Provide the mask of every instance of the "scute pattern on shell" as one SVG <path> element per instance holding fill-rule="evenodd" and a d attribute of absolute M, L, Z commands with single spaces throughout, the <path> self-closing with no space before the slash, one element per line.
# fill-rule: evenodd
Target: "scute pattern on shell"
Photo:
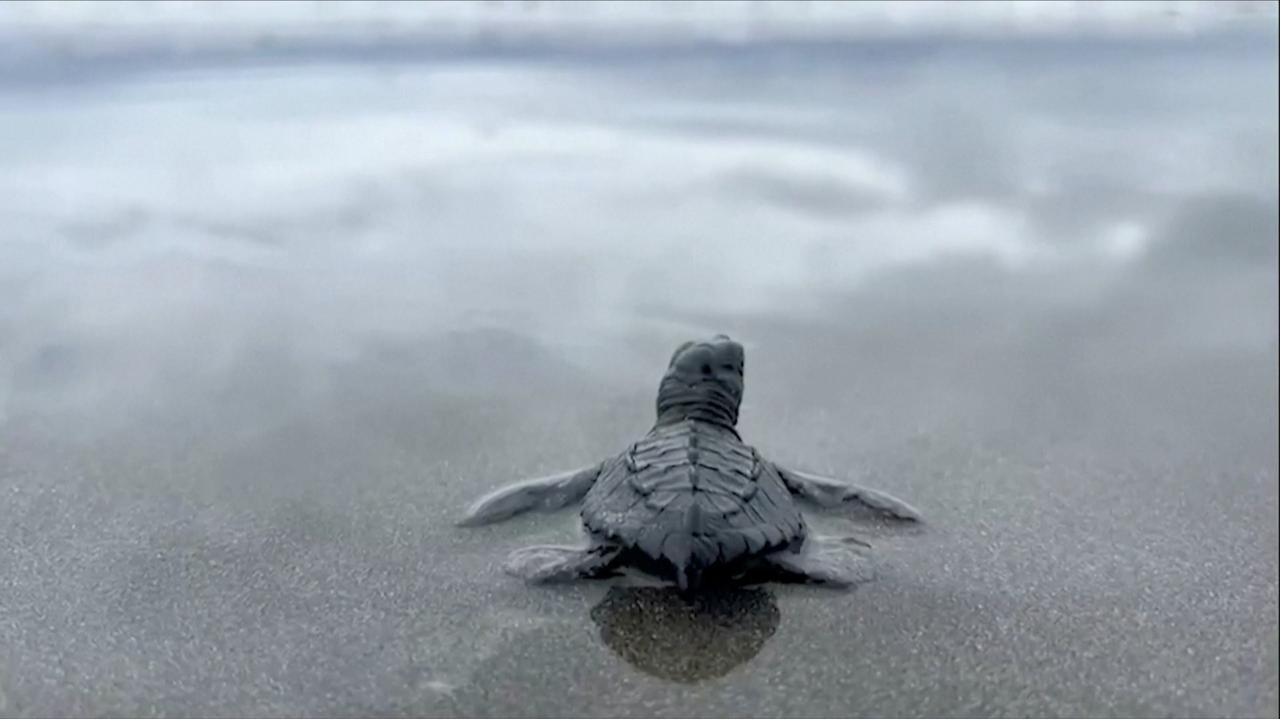
<path fill-rule="evenodd" d="M 592 532 L 658 560 L 668 561 L 675 567 L 706 568 L 783 549 L 803 541 L 806 531 L 802 516 L 777 471 L 731 430 L 695 420 L 660 426 L 606 466 L 583 502 L 581 514 L 585 526 Z"/>

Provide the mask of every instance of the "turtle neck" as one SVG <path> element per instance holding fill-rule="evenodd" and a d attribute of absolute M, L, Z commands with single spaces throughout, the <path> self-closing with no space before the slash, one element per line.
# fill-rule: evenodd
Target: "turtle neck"
<path fill-rule="evenodd" d="M 697 420 L 734 430 L 738 415 L 738 402 L 714 380 L 705 380 L 690 384 L 673 375 L 662 379 L 657 399 L 657 427 L 687 420 Z"/>

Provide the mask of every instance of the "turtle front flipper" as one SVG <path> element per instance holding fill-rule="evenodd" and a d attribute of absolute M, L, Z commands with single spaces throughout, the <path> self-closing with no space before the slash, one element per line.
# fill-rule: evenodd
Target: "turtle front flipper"
<path fill-rule="evenodd" d="M 541 478 L 528 480 L 502 487 L 474 503 L 459 522 L 457 526 L 476 526 L 504 520 L 527 511 L 537 509 L 547 511 L 560 509 L 579 502 L 595 482 L 603 468 L 604 462 L 588 467 Z"/>
<path fill-rule="evenodd" d="M 610 574 L 621 551 L 618 545 L 601 543 L 586 547 L 578 547 L 551 545 L 540 545 L 527 547 L 514 551 L 505 561 L 504 570 L 509 574 L 533 583 L 567 582 L 582 579 L 598 578 Z"/>
<path fill-rule="evenodd" d="M 917 510 L 905 502 L 886 493 L 839 480 L 819 476 L 782 467 L 775 464 L 776 469 L 791 493 L 825 508 L 833 508 L 848 504 L 858 504 L 889 518 L 907 521 L 919 521 L 922 517 Z"/>

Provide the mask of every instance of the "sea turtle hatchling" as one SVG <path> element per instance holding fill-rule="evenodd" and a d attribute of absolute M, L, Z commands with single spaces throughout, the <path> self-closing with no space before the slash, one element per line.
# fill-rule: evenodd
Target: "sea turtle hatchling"
<path fill-rule="evenodd" d="M 882 492 L 782 467 L 763 458 L 755 448 L 744 443 L 735 428 L 744 387 L 744 347 L 722 334 L 708 341 L 683 343 L 675 350 L 658 389 L 656 423 L 648 434 L 617 456 L 586 468 L 509 485 L 477 501 L 458 524 L 470 527 L 502 520 L 532 509 L 553 510 L 581 502 L 581 520 L 591 541 L 584 547 L 534 546 L 515 551 L 506 561 L 506 571 L 535 583 L 610 576 L 627 567 L 675 582 L 682 591 L 712 582 L 763 576 L 842 586 L 853 583 L 858 567 L 846 540 L 823 540 L 810 533 L 794 498 L 798 497 L 827 508 L 855 503 L 892 519 L 915 521 L 920 517 L 911 506 Z"/>

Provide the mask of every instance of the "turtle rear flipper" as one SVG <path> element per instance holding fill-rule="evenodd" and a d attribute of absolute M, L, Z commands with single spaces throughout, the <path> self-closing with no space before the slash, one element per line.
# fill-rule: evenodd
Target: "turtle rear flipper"
<path fill-rule="evenodd" d="M 884 492 L 843 481 L 785 468 L 775 464 L 774 466 L 791 493 L 825 508 L 833 508 L 848 504 L 860 505 L 888 518 L 906 521 L 921 521 L 921 515 L 915 508 L 903 501 Z"/>
<path fill-rule="evenodd" d="M 598 578 L 611 574 L 621 551 L 620 547 L 607 544 L 599 544 L 588 547 L 579 547 L 552 545 L 539 545 L 522 548 L 511 553 L 504 564 L 504 570 L 509 574 L 522 578 L 531 583 L 567 582 L 582 579 Z"/>
<path fill-rule="evenodd" d="M 501 521 L 530 510 L 538 509 L 546 511 L 560 509 L 579 502 L 594 484 L 604 466 L 602 462 L 592 466 L 541 478 L 523 481 L 500 488 L 475 502 L 458 522 L 458 526 L 476 526 Z"/>
<path fill-rule="evenodd" d="M 868 581 L 873 577 L 870 565 L 855 547 L 869 545 L 852 538 L 810 538 L 800 552 L 782 551 L 766 555 L 760 558 L 766 572 L 774 576 L 768 578 L 797 582 L 819 584 L 835 588 L 846 588 Z"/>

